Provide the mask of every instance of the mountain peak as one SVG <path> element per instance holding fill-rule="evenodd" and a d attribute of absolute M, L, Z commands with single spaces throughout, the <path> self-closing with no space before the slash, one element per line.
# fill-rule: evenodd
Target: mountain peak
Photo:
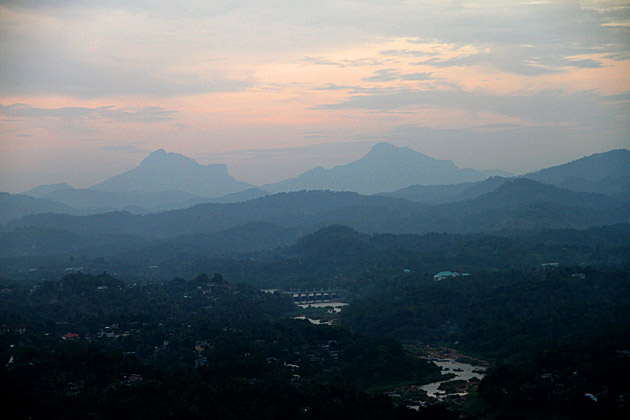
<path fill-rule="evenodd" d="M 251 185 L 236 180 L 228 174 L 226 164 L 217 164 L 201 165 L 192 158 L 176 153 L 170 153 L 162 149 L 158 149 L 146 157 L 136 168 L 95 185 L 89 188 L 99 190 L 117 192 L 142 191 L 154 192 L 175 190 L 206 197 L 218 197 L 248 189 Z"/>
<path fill-rule="evenodd" d="M 470 181 L 478 181 L 486 178 L 485 174 L 472 170 L 461 170 L 452 161 L 436 159 L 423 154 L 407 147 L 399 147 L 385 142 L 375 144 L 367 154 L 356 161 L 329 169 L 310 170 L 295 178 L 264 186 L 263 189 L 272 192 L 319 189 L 337 191 L 352 191 L 364 194 L 372 194 L 387 191 L 393 191 L 410 185 L 449 184 Z"/>
<path fill-rule="evenodd" d="M 154 164 L 163 165 L 189 165 L 193 166 L 195 165 L 200 165 L 193 159 L 177 153 L 171 153 L 167 152 L 163 149 L 158 149 L 150 154 L 142 161 L 140 165 Z"/>
<path fill-rule="evenodd" d="M 441 162 L 455 167 L 452 161 L 433 158 L 410 148 L 397 146 L 386 142 L 382 142 L 374 145 L 372 148 L 363 158 L 368 160 L 373 159 L 385 159 L 389 161 L 386 163 L 394 164 L 398 162 L 403 162 L 419 164 L 425 164 L 431 162 Z"/>
<path fill-rule="evenodd" d="M 398 147 L 386 142 L 380 142 L 376 144 L 372 147 L 371 151 L 381 151 L 390 150 L 401 149 L 401 147 Z"/>
<path fill-rule="evenodd" d="M 385 142 L 381 142 L 374 145 L 371 149 L 366 156 L 376 154 L 385 154 L 390 155 L 394 153 L 401 153 L 399 154 L 408 153 L 413 153 L 422 154 L 406 147 L 399 147 L 389 143 Z"/>
<path fill-rule="evenodd" d="M 166 150 L 162 149 L 158 149 L 154 152 L 153 152 L 143 160 L 152 159 L 164 159 L 168 154 L 168 152 Z"/>
<path fill-rule="evenodd" d="M 168 154 L 169 153 L 164 150 L 166 149 L 158 149 L 148 155 L 143 161 L 154 160 L 161 160 L 165 158 Z"/>

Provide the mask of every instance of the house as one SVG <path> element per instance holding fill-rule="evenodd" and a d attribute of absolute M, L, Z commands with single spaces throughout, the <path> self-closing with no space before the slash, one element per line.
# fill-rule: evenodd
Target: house
<path fill-rule="evenodd" d="M 297 371 L 300 367 L 300 366 L 295 364 L 291 364 L 284 362 L 284 366 L 288 367 L 289 368 L 293 371 Z"/>
<path fill-rule="evenodd" d="M 128 381 L 131 383 L 139 382 L 143 380 L 143 377 L 139 374 L 132 374 L 128 376 Z"/>
<path fill-rule="evenodd" d="M 143 377 L 139 374 L 130 374 L 129 376 L 125 376 L 121 382 L 121 384 L 126 386 L 130 386 L 142 381 Z"/>
<path fill-rule="evenodd" d="M 584 397 L 589 399 L 594 402 L 597 402 L 598 400 L 598 399 L 595 395 L 591 393 L 585 392 L 584 395 Z"/>
<path fill-rule="evenodd" d="M 545 263 L 541 264 L 541 267 L 542 271 L 546 272 L 548 271 L 552 271 L 558 268 L 559 268 L 560 264 L 556 262 L 553 262 L 549 263 Z"/>
<path fill-rule="evenodd" d="M 195 351 L 199 353 L 200 353 L 206 350 L 207 349 L 212 349 L 214 346 L 207 341 L 205 340 L 201 341 L 197 341 L 195 345 Z"/>

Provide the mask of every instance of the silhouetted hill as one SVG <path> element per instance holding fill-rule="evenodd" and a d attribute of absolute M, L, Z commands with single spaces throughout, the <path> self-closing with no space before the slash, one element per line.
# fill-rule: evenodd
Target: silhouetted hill
<path fill-rule="evenodd" d="M 584 192 L 595 192 L 607 194 L 630 194 L 630 150 L 624 149 L 619 149 L 601 153 L 595 154 L 567 163 L 524 175 L 524 177 L 549 184 Z"/>
<path fill-rule="evenodd" d="M 156 265 L 165 260 L 176 259 L 180 260 L 187 259 L 204 258 L 271 250 L 293 244 L 302 234 L 299 229 L 281 227 L 270 223 L 252 222 L 232 228 L 220 231 L 189 235 L 166 239 L 145 247 L 133 250 L 131 256 L 137 260 L 143 261 L 147 265 Z"/>
<path fill-rule="evenodd" d="M 371 194 L 394 191 L 407 186 L 417 184 L 423 185 L 460 183 L 470 181 L 477 181 L 485 179 L 486 175 L 478 171 L 470 169 L 459 169 L 452 161 L 435 159 L 405 147 L 397 147 L 387 143 L 378 143 L 364 157 L 354 162 L 328 169 L 317 167 L 302 174 L 295 178 L 263 186 L 264 190 L 272 192 L 306 190 L 315 190 L 352 191 L 364 194 Z"/>
<path fill-rule="evenodd" d="M 579 193 L 525 179 L 517 179 L 505 183 L 494 191 L 470 200 L 433 206 L 390 197 L 361 195 L 349 192 L 307 191 L 272 195 L 240 203 L 222 204 L 201 204 L 191 208 L 141 216 L 118 212 L 80 217 L 54 214 L 30 216 L 11 222 L 9 228 L 36 226 L 66 230 L 86 235 L 105 234 L 126 234 L 165 238 L 223 230 L 253 222 L 264 222 L 308 232 L 327 225 L 342 224 L 367 233 L 384 232 L 405 233 L 449 232 L 453 233 L 490 232 L 505 230 L 548 228 L 584 228 L 592 226 L 629 222 L 630 208 L 605 195 L 590 193 Z"/>
<path fill-rule="evenodd" d="M 606 246 L 625 246 L 630 258 L 630 223 L 624 223 L 611 225 L 594 227 L 583 230 L 569 229 L 545 229 L 527 230 L 504 232 L 509 237 L 523 238 L 532 241 L 556 244 L 569 244 L 579 246 L 603 247 Z"/>
<path fill-rule="evenodd" d="M 48 194 L 52 192 L 63 190 L 71 190 L 74 188 L 62 181 L 61 183 L 41 185 L 32 189 L 22 193 L 23 195 L 27 195 L 33 197 L 41 198 Z"/>
<path fill-rule="evenodd" d="M 152 153 L 135 168 L 129 171 L 92 186 L 91 189 L 115 192 L 146 191 L 150 192 L 169 191 L 175 190 L 206 197 L 218 197 L 251 188 L 250 184 L 238 181 L 228 174 L 226 165 L 220 164 L 201 165 L 191 158 L 175 153 L 168 153 L 162 149 Z"/>
<path fill-rule="evenodd" d="M 472 187 L 477 183 L 469 182 L 465 183 L 444 185 L 413 185 L 391 192 L 381 193 L 377 195 L 406 199 L 410 201 L 437 204 L 445 203 L 454 201 L 454 197 Z"/>
<path fill-rule="evenodd" d="M 572 206 L 585 207 L 600 207 L 604 205 L 613 205 L 618 204 L 617 200 L 600 194 L 579 192 L 564 188 L 560 188 L 525 178 L 510 179 L 499 177 L 492 177 L 480 182 L 456 184 L 452 185 L 434 185 L 426 186 L 416 185 L 408 187 L 390 193 L 378 194 L 385 196 L 407 199 L 411 201 L 442 204 L 468 201 L 484 197 L 480 200 L 465 204 L 466 206 L 490 208 L 514 207 L 519 205 L 546 202 L 554 202 Z"/>
<path fill-rule="evenodd" d="M 629 223 L 583 230 L 567 229 L 544 229 L 511 235 L 507 237 L 487 234 L 458 234 L 430 233 L 421 235 L 405 234 L 363 234 L 344 226 L 330 226 L 303 237 L 296 244 L 284 249 L 281 255 L 299 263 L 294 269 L 301 271 L 327 271 L 334 276 L 337 269 L 339 273 L 362 272 L 368 278 L 386 268 L 393 275 L 402 275 L 405 269 L 424 272 L 440 271 L 447 267 L 458 270 L 481 269 L 531 268 L 550 261 L 560 261 L 564 264 L 607 262 L 622 265 L 630 255 L 630 238 L 627 234 L 630 228 Z M 370 274 L 364 271 L 369 267 Z"/>
<path fill-rule="evenodd" d="M 51 212 L 73 214 L 81 214 L 81 211 L 60 203 L 54 201 L 18 194 L 0 193 L 0 223 L 5 223 L 29 215 Z"/>
<path fill-rule="evenodd" d="M 210 199 L 179 191 L 167 191 L 149 192 L 143 191 L 113 192 L 90 189 L 63 189 L 49 192 L 42 198 L 50 199 L 75 208 L 91 210 L 108 207 L 112 210 L 125 210 L 138 214 L 186 208 L 202 203 L 211 201 Z"/>
<path fill-rule="evenodd" d="M 84 235 L 64 230 L 38 227 L 31 226 L 8 232 L 0 232 L 0 258 L 13 257 L 54 256 L 66 256 L 79 255 L 93 258 L 117 255 L 128 249 L 150 245 L 151 239 L 144 237 L 121 234 L 108 234 L 100 233 L 96 235 Z"/>
<path fill-rule="evenodd" d="M 82 213 L 102 213 L 114 211 L 126 211 L 136 214 L 143 214 L 188 208 L 203 203 L 235 203 L 261 197 L 270 194 L 258 188 L 252 188 L 216 198 L 203 197 L 180 191 L 162 191 L 150 192 L 137 190 L 125 192 L 115 192 L 92 189 L 52 188 L 48 186 L 42 186 L 32 190 L 43 198 L 54 201 L 77 209 L 86 210 Z"/>
<path fill-rule="evenodd" d="M 517 179 L 504 182 L 493 191 L 482 195 L 477 199 L 470 202 L 469 205 L 476 208 L 493 208 L 514 207 L 522 205 L 528 205 L 547 202 L 557 203 L 569 206 L 593 208 L 597 208 L 608 207 L 618 205 L 615 200 L 601 194 L 577 192 L 545 184 L 528 179 L 522 178 Z"/>
<path fill-rule="evenodd" d="M 358 254 L 367 257 L 374 252 L 374 246 L 370 243 L 371 239 L 369 235 L 358 232 L 350 227 L 339 225 L 332 225 L 321 229 L 314 233 L 306 236 L 297 241 L 297 243 L 289 248 L 286 252 L 287 255 L 298 255 L 302 257 L 310 256 L 308 257 L 342 260 L 352 255 Z"/>
<path fill-rule="evenodd" d="M 432 207 L 401 222 L 396 227 L 392 226 L 390 231 L 395 232 L 423 233 L 430 232 L 470 233 L 475 232 L 495 232 L 504 230 L 554 228 L 585 228 L 593 226 L 621 223 L 627 223 L 630 218 L 630 208 L 614 199 L 605 195 L 592 193 L 582 193 L 558 188 L 527 179 L 518 179 L 506 182 L 494 191 L 484 194 L 473 200 L 444 204 Z"/>
<path fill-rule="evenodd" d="M 457 184 L 443 185 L 413 185 L 393 192 L 378 194 L 384 196 L 401 198 L 416 202 L 421 202 L 435 204 L 439 204 L 474 199 L 486 193 L 494 191 L 500 186 L 508 180 L 506 178 L 498 177 L 492 177 L 482 181 Z"/>
<path fill-rule="evenodd" d="M 504 170 L 493 169 L 490 169 L 486 170 L 482 170 L 480 171 L 489 177 L 497 177 L 510 178 L 515 176 L 515 174 Z"/>
<path fill-rule="evenodd" d="M 268 250 L 292 244 L 302 235 L 298 229 L 286 228 L 266 223 L 250 223 L 226 230 L 169 238 L 165 240 L 135 235 L 119 234 L 81 234 L 65 230 L 41 227 L 26 227 L 7 232 L 0 232 L 0 258 L 13 257 L 48 256 L 66 256 L 79 255 L 91 258 L 118 256 L 124 259 L 134 260 L 134 264 L 142 264 L 147 267 L 172 258 L 196 258 Z"/>
<path fill-rule="evenodd" d="M 216 198 L 209 200 L 210 202 L 217 203 L 234 203 L 251 200 L 269 195 L 269 192 L 268 192 L 256 187 L 243 191 L 229 194 L 222 197 Z"/>
<path fill-rule="evenodd" d="M 191 234 L 223 230 L 252 222 L 264 222 L 277 224 L 282 226 L 315 229 L 322 226 L 338 223 L 349 224 L 355 227 L 371 231 L 378 227 L 382 221 L 411 215 L 423 206 L 404 200 L 386 197 L 366 196 L 348 192 L 312 191 L 303 191 L 291 193 L 282 193 L 240 203 L 222 204 L 201 204 L 190 208 L 140 216 L 124 212 L 118 212 L 80 217 L 56 214 L 45 214 L 27 217 L 11 223 L 10 227 L 38 226 L 72 231 L 78 233 L 91 235 L 101 233 L 120 233 L 156 237 L 172 237 Z"/>

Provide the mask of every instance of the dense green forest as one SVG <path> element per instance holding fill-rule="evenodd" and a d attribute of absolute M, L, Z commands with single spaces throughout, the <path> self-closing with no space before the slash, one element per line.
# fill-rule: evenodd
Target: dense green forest
<path fill-rule="evenodd" d="M 344 226 L 328 226 L 308 235 L 300 236 L 297 231 L 267 224 L 252 224 L 226 231 L 174 238 L 160 245 L 148 246 L 146 238 L 131 249 L 99 241 L 81 249 L 84 238 L 79 235 L 37 228 L 26 228 L 11 232 L 0 233 L 8 242 L 4 248 L 0 240 L 0 251 L 5 250 L 5 256 L 0 258 L 0 276 L 23 280 L 56 279 L 73 269 L 94 274 L 112 272 L 123 278 L 141 277 L 166 280 L 179 276 L 192 277 L 204 272 L 220 272 L 238 282 L 246 282 L 261 287 L 310 287 L 345 286 L 346 282 L 369 270 L 394 275 L 406 269 L 429 276 L 444 269 L 451 269 L 467 272 L 538 268 L 543 263 L 558 262 L 564 265 L 590 265 L 616 267 L 630 267 L 630 224 L 620 224 L 579 230 L 569 229 L 508 230 L 498 233 L 459 234 L 431 233 L 422 235 L 402 234 L 364 234 Z M 34 248 L 56 251 L 30 256 L 20 255 L 21 250 Z M 218 249 L 234 251 L 221 254 Z M 111 240 L 125 240 L 114 236 Z M 237 253 L 237 249 L 249 251 Z"/>
<path fill-rule="evenodd" d="M 624 418 L 628 413 L 630 342 L 630 243 L 629 224 L 583 229 L 510 230 L 495 234 L 366 234 L 338 224 L 301 237 L 294 245 L 230 256 L 204 257 L 208 246 L 199 235 L 199 249 L 179 241 L 164 249 L 160 265 L 145 270 L 152 258 L 140 248 L 110 257 L 62 256 L 4 258 L 0 291 L 0 354 L 3 403 L 0 414 L 8 418 L 76 418 L 210 418 L 480 418 L 490 420 L 508 418 L 588 418 L 602 413 L 608 418 Z M 403 401 L 383 394 L 447 378 L 426 357 L 431 348 L 448 348 L 491 364 L 482 382 L 450 381 L 443 389 L 470 386 L 467 397 L 439 402 L 420 396 L 419 411 L 408 409 Z M 260 289 L 326 289 L 332 286 L 347 306 L 338 314 L 321 309 L 300 309 L 287 293 L 263 293 Z M 231 240 L 245 242 L 253 230 L 273 243 L 274 225 L 253 225 L 234 233 Z M 333 321 L 333 325 L 315 325 L 296 316 L 318 317 Z M 461 274 L 437 279 L 433 275 L 446 270 Z"/>
<path fill-rule="evenodd" d="M 630 212 L 627 196 L 578 192 L 526 179 L 513 179 L 485 193 L 462 201 L 439 204 L 419 203 L 400 198 L 383 196 L 367 196 L 349 192 L 317 191 L 304 191 L 274 194 L 238 203 L 205 203 L 184 209 L 141 215 L 120 211 L 83 216 L 51 213 L 33 214 L 20 218 L 1 221 L 7 224 L 0 229 L 15 235 L 0 235 L 0 256 L 16 255 L 29 256 L 60 254 L 62 250 L 82 253 L 88 255 L 109 256 L 121 251 L 166 246 L 174 238 L 191 241 L 200 240 L 194 235 L 210 238 L 233 237 L 232 228 L 245 237 L 250 230 L 252 243 L 262 242 L 255 250 L 268 249 L 269 242 L 264 240 L 255 229 L 242 230 L 243 225 L 256 224 L 274 225 L 286 235 L 292 230 L 294 240 L 297 234 L 309 234 L 323 227 L 335 224 L 345 225 L 366 233 L 424 234 L 434 232 L 457 234 L 476 233 L 495 233 L 507 230 L 524 230 L 548 228 L 560 229 L 564 228 L 581 229 L 604 225 L 627 223 Z M 61 238 L 55 242 L 61 249 L 42 247 L 40 240 L 29 241 L 36 248 L 20 247 L 18 252 L 6 252 L 1 245 L 8 242 L 28 242 L 29 236 L 22 228 L 39 228 L 30 232 L 50 232 L 49 243 L 61 234 L 74 236 L 76 242 L 71 246 Z M 251 251 L 252 247 L 236 242 L 226 242 L 222 253 Z M 283 243 L 275 243 L 274 246 L 293 243 L 289 234 Z M 220 255 L 221 248 L 214 248 L 211 254 Z"/>
<path fill-rule="evenodd" d="M 604 332 L 594 331 L 579 340 L 559 341 L 558 343 L 539 347 L 537 351 L 518 361 L 506 362 L 500 359 L 480 384 L 478 392 L 482 407 L 491 407 L 494 411 L 517 418 L 548 418 L 555 415 L 559 418 L 591 419 L 596 418 L 627 418 L 630 413 L 629 399 L 630 351 L 630 330 L 627 323 L 608 329 Z M 470 415 L 482 415 L 473 410 Z"/>
<path fill-rule="evenodd" d="M 5 403 L 0 410 L 4 418 L 48 417 L 52 411 L 58 418 L 91 416 L 95 418 L 130 417 L 244 418 L 255 413 L 255 418 L 329 418 L 384 418 L 413 418 L 414 413 L 402 408 L 395 409 L 386 398 L 365 393 L 371 388 L 401 381 L 427 382 L 440 376 L 439 369 L 426 361 L 409 355 L 399 342 L 390 338 L 370 338 L 356 334 L 345 328 L 313 325 L 307 321 L 289 319 L 297 309 L 289 299 L 277 294 L 266 294 L 246 285 L 232 286 L 219 275 L 198 277 L 192 280 L 176 278 L 164 283 L 135 284 L 123 282 L 106 274 L 98 276 L 75 274 L 25 287 L 21 284 L 4 283 L 1 298 L 3 331 L 0 356 L 6 365 L 2 371 L 2 393 Z"/>
<path fill-rule="evenodd" d="M 4 74 L 0 140 L 0 274 L 0 420 L 63 419 L 315 419 L 535 420 L 630 419 L 630 89 L 630 0 L 552 1 L 433 1 L 220 2 L 81 2 L 3 1 L 0 6 L 0 74 Z"/>
<path fill-rule="evenodd" d="M 355 330 L 367 334 L 380 336 L 389 334 L 402 339 L 430 342 L 440 342 L 489 357 L 513 358 L 554 342 L 568 342 L 572 340 L 589 338 L 594 332 L 630 324 L 630 276 L 627 271 L 598 271 L 582 267 L 561 267 L 551 272 L 525 272 L 513 270 L 503 272 L 483 273 L 446 279 L 439 282 L 412 275 L 383 278 L 366 276 L 361 284 L 361 297 L 353 301 L 351 306 L 341 313 L 341 321 Z"/>
<path fill-rule="evenodd" d="M 13 418 L 44 418 L 53 411 L 57 418 L 165 417 L 278 418 L 426 418 L 497 418 L 512 414 L 567 417 L 604 412 L 612 418 L 623 418 L 630 371 L 629 273 L 625 271 L 601 271 L 587 267 L 558 267 L 551 271 L 523 272 L 513 270 L 454 277 L 437 282 L 408 272 L 397 276 L 362 275 L 348 291 L 352 304 L 341 312 L 337 326 L 313 325 L 307 321 L 290 319 L 300 311 L 286 295 L 262 293 L 248 284 L 233 285 L 218 275 L 158 282 L 129 283 L 108 275 L 71 274 L 57 281 L 23 282 L 3 281 L 0 297 L 2 305 L 2 389 L 7 402 L 2 413 Z M 449 346 L 496 362 L 467 406 L 430 406 L 414 413 L 397 406 L 373 390 L 402 383 L 427 383 L 441 376 L 438 368 L 406 350 L 397 338 L 411 343 Z"/>

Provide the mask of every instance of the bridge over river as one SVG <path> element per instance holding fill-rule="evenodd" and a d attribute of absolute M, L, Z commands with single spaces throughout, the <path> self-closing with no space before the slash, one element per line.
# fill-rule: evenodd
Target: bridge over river
<path fill-rule="evenodd" d="M 295 289 L 287 290 L 278 290 L 277 292 L 290 296 L 293 302 L 297 304 L 319 303 L 324 302 L 331 302 L 336 300 L 345 294 L 346 291 L 341 289 L 333 289 L 331 288 L 327 289 L 319 288 L 321 289 L 304 290 L 300 289 L 294 290 Z"/>

